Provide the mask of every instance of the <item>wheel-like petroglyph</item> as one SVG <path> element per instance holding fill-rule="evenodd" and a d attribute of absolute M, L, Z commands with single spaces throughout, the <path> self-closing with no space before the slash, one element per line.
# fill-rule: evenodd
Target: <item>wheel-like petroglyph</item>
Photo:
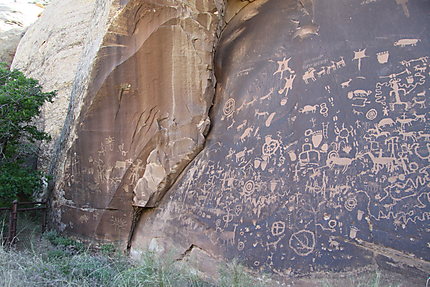
<path fill-rule="evenodd" d="M 315 235 L 312 231 L 306 230 L 301 230 L 297 232 L 292 234 L 289 240 L 289 246 L 297 255 L 302 256 L 306 256 L 313 252 L 315 248 Z"/>

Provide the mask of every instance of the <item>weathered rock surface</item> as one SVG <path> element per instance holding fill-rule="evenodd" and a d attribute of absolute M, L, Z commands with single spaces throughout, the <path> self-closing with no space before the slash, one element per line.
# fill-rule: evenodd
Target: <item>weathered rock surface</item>
<path fill-rule="evenodd" d="M 26 75 L 37 79 L 46 91 L 58 90 L 57 95 L 53 103 L 44 105 L 40 122 L 41 127 L 52 136 L 52 141 L 42 145 L 39 157 L 39 167 L 48 172 L 50 164 L 58 155 L 58 146 L 68 110 L 70 105 L 70 119 L 74 117 L 79 107 L 90 69 L 94 61 L 95 55 L 106 32 L 109 13 L 112 5 L 110 1 L 62 0 L 52 2 L 46 9 L 37 23 L 29 28 L 19 45 L 12 66 L 23 71 Z"/>
<path fill-rule="evenodd" d="M 187 168 L 157 209 L 144 211 L 137 225 L 132 242 L 131 253 L 138 255 L 155 241 L 161 249 L 170 250 L 175 246 L 184 259 L 196 252 L 214 258 L 238 258 L 246 265 L 257 270 L 273 272 L 282 276 L 298 276 L 319 272 L 363 270 L 377 265 L 397 271 L 401 270 L 420 279 L 421 286 L 430 270 L 429 234 L 430 180 L 429 107 L 429 1 L 294 1 L 272 0 L 254 2 L 237 10 L 223 32 L 215 58 L 217 85 L 215 102 L 211 112 L 212 127 L 204 149 Z"/>
<path fill-rule="evenodd" d="M 58 161 L 54 204 L 58 222 L 65 231 L 96 239 L 114 240 L 127 244 L 136 214 L 134 209 L 155 207 L 175 178 L 203 146 L 205 134 L 209 127 L 208 111 L 212 103 L 214 88 L 212 61 L 218 23 L 217 9 L 214 1 L 155 1 L 122 1 L 114 5 L 115 11 L 101 45 L 95 54 L 90 74 L 85 80 L 77 82 L 84 86 L 80 91 L 72 90 L 71 97 L 80 97 L 79 101 L 73 99 L 66 124 L 65 155 Z M 73 85 L 78 89 L 75 77 Z"/>
<path fill-rule="evenodd" d="M 41 31 L 41 39 L 28 37 L 15 64 L 48 84 L 48 89 L 61 87 L 58 103 L 46 108 L 45 123 L 58 139 L 51 167 L 56 176 L 53 203 L 54 217 L 60 229 L 90 239 L 116 241 L 137 257 L 148 249 L 159 253 L 176 251 L 179 259 L 193 263 L 209 274 L 216 272 L 216 262 L 235 258 L 257 271 L 269 271 L 282 276 L 300 276 L 318 272 L 337 272 L 371 269 L 376 265 L 396 271 L 406 271 L 420 280 L 430 271 L 429 257 L 430 153 L 428 97 L 429 93 L 429 3 L 424 0 L 327 1 L 297 0 L 215 1 L 145 0 L 85 1 L 55 1 L 58 8 L 49 13 L 59 16 L 55 25 L 43 17 L 34 31 Z M 66 16 L 76 20 L 77 31 L 66 25 L 54 33 Z M 47 51 L 32 57 L 30 47 L 43 47 L 44 38 Z M 214 104 L 208 117 L 215 89 L 214 58 L 217 84 Z M 217 30 L 226 24 L 218 45 Z M 49 79 L 59 71 L 64 74 Z M 73 18 L 82 13 L 84 19 Z"/>
<path fill-rule="evenodd" d="M 11 65 L 18 44 L 28 27 L 37 20 L 38 16 L 42 13 L 44 6 L 48 1 L 40 1 L 17 0 L 13 1 L 0 1 L 0 62 L 4 62 Z"/>

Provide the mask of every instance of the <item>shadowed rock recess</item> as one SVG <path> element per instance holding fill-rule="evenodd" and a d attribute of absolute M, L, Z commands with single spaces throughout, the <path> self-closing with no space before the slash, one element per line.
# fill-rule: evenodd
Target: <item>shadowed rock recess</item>
<path fill-rule="evenodd" d="M 61 230 L 87 238 L 118 242 L 135 257 L 149 249 L 159 252 L 176 252 L 181 260 L 196 261 L 201 270 L 210 273 L 217 269 L 216 262 L 236 258 L 250 268 L 285 276 L 300 276 L 318 272 L 340 272 L 371 269 L 377 266 L 423 278 L 430 272 L 430 239 L 429 232 L 430 168 L 429 67 L 430 3 L 426 0 L 362 0 L 325 1 L 309 0 L 203 1 L 156 0 L 100 1 L 105 12 L 94 12 L 93 28 L 100 25 L 98 35 L 91 29 L 92 41 L 85 44 L 71 91 L 71 102 L 63 133 L 56 144 L 58 157 L 51 166 L 56 172 L 53 204 L 54 218 Z"/>

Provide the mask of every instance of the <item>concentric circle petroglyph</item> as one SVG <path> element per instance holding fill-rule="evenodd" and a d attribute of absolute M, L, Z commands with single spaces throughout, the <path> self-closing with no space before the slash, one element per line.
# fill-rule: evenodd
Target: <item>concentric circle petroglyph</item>
<path fill-rule="evenodd" d="M 229 98 L 224 105 L 223 110 L 224 115 L 229 116 L 233 114 L 235 107 L 235 100 L 233 98 Z"/>

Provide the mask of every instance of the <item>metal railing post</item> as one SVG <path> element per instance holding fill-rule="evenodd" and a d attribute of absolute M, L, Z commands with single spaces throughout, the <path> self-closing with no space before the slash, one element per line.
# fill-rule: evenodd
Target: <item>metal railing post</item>
<path fill-rule="evenodd" d="M 13 245 L 15 241 L 16 237 L 17 221 L 17 220 L 18 201 L 14 200 L 10 211 L 9 225 L 8 240 L 9 244 Z"/>
<path fill-rule="evenodd" d="M 42 234 L 46 231 L 47 219 L 47 203 L 44 203 L 45 207 L 45 208 L 42 213 L 42 231 L 41 229 Z"/>

